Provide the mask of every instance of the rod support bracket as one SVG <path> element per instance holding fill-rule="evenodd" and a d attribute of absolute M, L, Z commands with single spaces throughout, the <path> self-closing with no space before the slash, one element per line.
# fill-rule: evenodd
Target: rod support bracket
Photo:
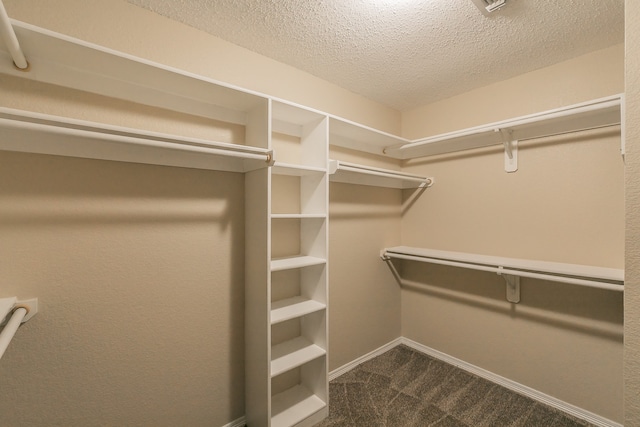
<path fill-rule="evenodd" d="M 508 302 L 513 303 L 520 303 L 520 277 L 515 275 L 507 274 L 502 273 L 503 267 L 499 265 L 497 274 L 504 278 L 506 286 L 506 298 Z"/>
<path fill-rule="evenodd" d="M 518 167 L 518 141 L 513 139 L 513 130 L 504 128 L 496 128 L 493 132 L 499 132 L 501 135 L 505 151 L 504 159 L 505 161 L 505 172 L 510 173 L 517 171 Z"/>

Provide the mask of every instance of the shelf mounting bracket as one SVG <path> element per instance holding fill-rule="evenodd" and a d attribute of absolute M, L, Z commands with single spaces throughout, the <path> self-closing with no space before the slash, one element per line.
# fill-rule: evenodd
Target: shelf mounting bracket
<path fill-rule="evenodd" d="M 493 131 L 501 133 L 503 144 L 505 149 L 505 153 L 504 157 L 505 161 L 505 172 L 510 173 L 517 171 L 518 167 L 518 141 L 513 139 L 512 133 L 514 132 L 510 129 L 498 128 Z"/>
<path fill-rule="evenodd" d="M 499 265 L 497 274 L 505 279 L 506 287 L 506 298 L 508 302 L 515 303 L 520 303 L 520 277 L 515 275 L 507 274 L 502 273 L 503 267 Z"/>

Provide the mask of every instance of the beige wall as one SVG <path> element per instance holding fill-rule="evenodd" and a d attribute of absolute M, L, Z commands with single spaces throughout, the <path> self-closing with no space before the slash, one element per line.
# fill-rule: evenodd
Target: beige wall
<path fill-rule="evenodd" d="M 3 425 L 80 426 L 105 425 L 223 425 L 243 415 L 244 342 L 243 337 L 243 260 L 244 229 L 243 176 L 236 174 L 3 152 L 0 156 L 0 219 L 3 296 L 39 297 L 40 312 L 20 330 L 0 364 L 0 411 Z"/>
<path fill-rule="evenodd" d="M 629 426 L 640 425 L 640 276 L 640 196 L 640 30 L 640 3 L 636 1 L 625 1 L 626 27 L 626 63 L 625 67 L 626 101 L 626 166 L 625 173 L 626 195 L 626 237 L 625 296 L 625 345 L 624 368 L 625 394 L 624 398 L 625 410 L 625 425 Z"/>
<path fill-rule="evenodd" d="M 401 195 L 398 190 L 331 182 L 330 189 L 330 344 L 329 370 L 334 370 L 400 337 L 400 288 L 389 274 L 385 264 L 379 258 L 380 249 L 399 244 L 401 210 L 400 209 Z"/>
<path fill-rule="evenodd" d="M 519 143 L 519 171 L 509 174 L 504 171 L 504 151 L 497 147 L 408 161 L 406 171 L 434 175 L 437 183 L 420 197 L 402 218 L 402 241 L 404 245 L 509 257 L 624 268 L 624 167 L 620 152 L 620 129 L 613 128 Z M 613 420 L 622 421 L 623 300 L 621 294 L 522 278 L 522 303 L 513 306 L 506 302 L 504 280 L 496 275 L 406 263 L 405 276 L 417 285 L 402 289 L 402 334 L 406 337 Z M 406 136 L 428 135 L 504 119 L 623 92 L 623 46 L 616 46 L 408 112 L 402 119 Z"/>

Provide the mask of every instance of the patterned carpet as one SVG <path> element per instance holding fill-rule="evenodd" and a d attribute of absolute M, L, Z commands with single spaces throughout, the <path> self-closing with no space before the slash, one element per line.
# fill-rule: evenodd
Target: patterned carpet
<path fill-rule="evenodd" d="M 446 427 L 584 427 L 593 425 L 568 415 L 441 361 L 425 355 L 405 346 L 398 346 L 330 382 L 330 415 L 316 427 L 395 427 L 414 426 L 427 427 L 431 426 Z"/>

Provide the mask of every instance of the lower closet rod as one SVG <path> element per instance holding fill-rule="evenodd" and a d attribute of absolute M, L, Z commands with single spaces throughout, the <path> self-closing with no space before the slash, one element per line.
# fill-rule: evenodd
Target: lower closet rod
<path fill-rule="evenodd" d="M 436 258 L 431 258 L 398 254 L 390 252 L 385 252 L 384 255 L 388 257 L 416 261 L 472 269 L 510 275 L 572 284 L 614 291 L 624 291 L 624 285 L 610 283 L 572 277 L 552 275 L 554 274 L 532 272 L 528 271 L 516 270 L 506 268 L 450 261 Z"/>
<path fill-rule="evenodd" d="M 14 309 L 9 320 L 4 327 L 0 336 L 0 359 L 2 357 L 26 315 L 28 314 L 29 310 L 24 306 L 19 306 Z"/>

